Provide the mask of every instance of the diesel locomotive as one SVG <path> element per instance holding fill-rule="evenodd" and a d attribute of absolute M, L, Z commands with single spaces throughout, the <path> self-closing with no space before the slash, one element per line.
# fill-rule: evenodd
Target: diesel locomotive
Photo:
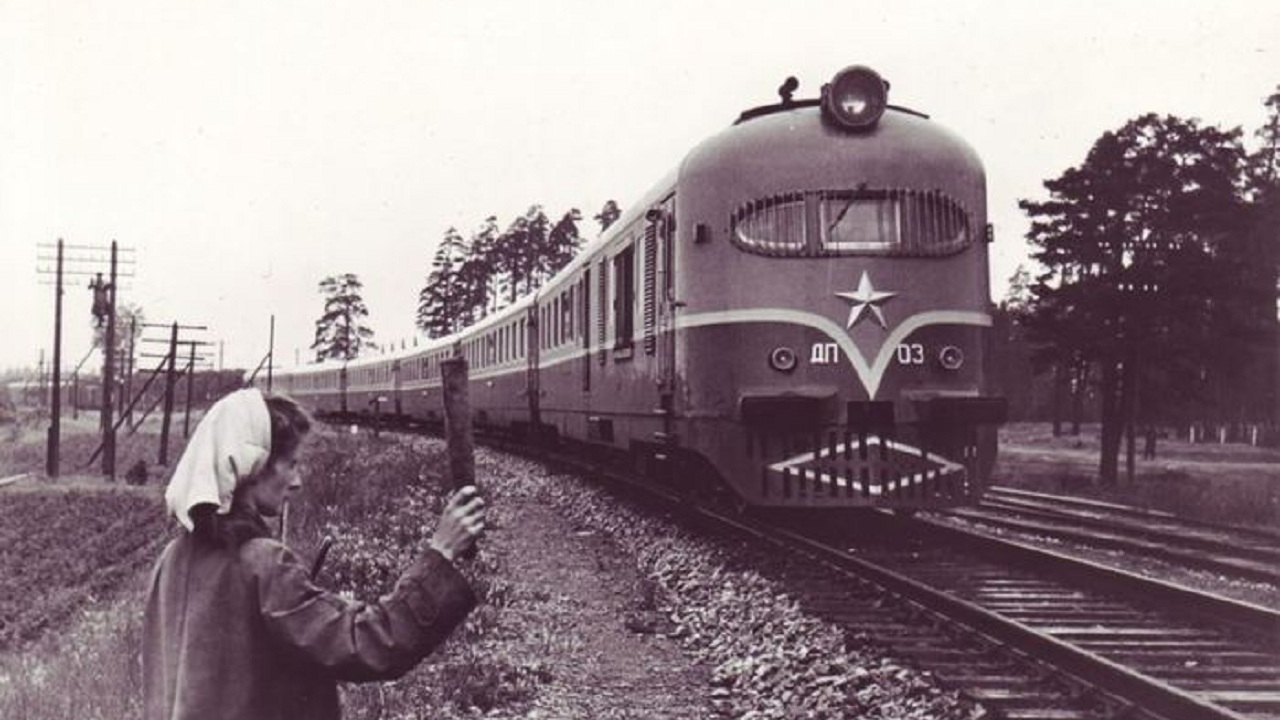
<path fill-rule="evenodd" d="M 911 509 L 970 503 L 981 493 L 995 459 L 995 427 L 1004 419 L 1005 401 L 991 394 L 984 366 L 990 316 L 985 175 L 980 158 L 967 143 L 920 112 L 888 104 L 888 83 L 866 66 L 842 69 L 814 99 L 793 99 L 794 80 L 783 85 L 778 103 L 745 111 L 732 125 L 698 145 L 667 175 L 538 291 L 458 333 L 408 350 L 347 363 L 303 366 L 275 375 L 276 386 L 324 415 L 347 416 L 378 412 L 382 419 L 442 423 L 441 361 L 458 353 L 468 361 L 473 421 L 478 430 L 526 438 L 628 466 L 699 499 L 726 500 L 741 507 L 841 508 L 859 506 Z"/>

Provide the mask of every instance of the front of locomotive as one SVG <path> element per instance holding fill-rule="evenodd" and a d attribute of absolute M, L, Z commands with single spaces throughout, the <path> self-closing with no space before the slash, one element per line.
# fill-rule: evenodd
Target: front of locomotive
<path fill-rule="evenodd" d="M 735 125 L 694 149 L 681 167 L 677 195 L 677 364 L 685 442 L 714 465 L 720 478 L 745 503 L 762 506 L 911 508 L 965 504 L 981 493 L 995 456 L 995 425 L 1003 420 L 1004 402 L 990 394 L 984 373 L 984 346 L 990 325 L 985 176 L 979 157 L 964 141 L 921 114 L 887 105 L 887 86 L 874 71 L 858 65 L 838 73 L 816 101 L 790 101 L 745 113 Z"/>

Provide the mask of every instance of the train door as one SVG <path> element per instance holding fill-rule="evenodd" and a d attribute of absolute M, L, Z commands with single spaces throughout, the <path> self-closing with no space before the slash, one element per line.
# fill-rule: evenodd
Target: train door
<path fill-rule="evenodd" d="M 644 353 L 654 355 L 655 384 L 658 392 L 658 403 L 663 419 L 663 436 L 674 438 L 675 390 L 674 273 L 674 251 L 673 242 L 675 226 L 674 196 L 669 196 L 649 211 L 646 217 L 644 256 Z"/>
<path fill-rule="evenodd" d="M 585 395 L 591 392 L 592 352 L 591 302 L 592 290 L 591 279 L 592 275 L 591 264 L 587 262 L 578 284 L 579 290 L 579 321 L 576 325 L 580 335 L 582 352 L 581 367 L 582 390 Z"/>
<path fill-rule="evenodd" d="M 397 418 L 403 415 L 402 401 L 401 396 L 402 379 L 401 375 L 402 369 L 402 363 L 400 358 L 392 361 L 391 369 L 392 391 L 394 414 Z"/>
<path fill-rule="evenodd" d="M 524 334 L 527 363 L 526 368 L 526 392 L 528 405 L 530 437 L 537 439 L 541 433 L 540 399 L 541 392 L 539 371 L 540 355 L 539 313 L 540 303 L 535 301 L 527 310 L 526 317 L 521 324 Z"/>

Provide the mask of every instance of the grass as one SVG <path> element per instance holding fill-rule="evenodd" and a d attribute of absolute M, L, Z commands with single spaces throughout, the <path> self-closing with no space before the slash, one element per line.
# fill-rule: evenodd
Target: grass
<path fill-rule="evenodd" d="M 142 592 L 141 586 L 131 588 L 79 615 L 56 633 L 47 634 L 22 653 L 0 654 L 0 716 L 9 720 L 117 720 L 140 717 L 142 683 L 139 650 L 141 639 L 141 605 L 138 600 Z"/>
<path fill-rule="evenodd" d="M 0 491 L 0 717 L 10 720 L 39 720 L 71 718 L 78 720 L 114 720 L 140 716 L 141 681 L 139 651 L 142 582 L 167 533 L 158 491 L 152 488 L 125 488 L 82 479 L 17 486 Z"/>
<path fill-rule="evenodd" d="M 50 423 L 48 417 L 28 409 L 19 410 L 14 421 L 0 424 L 0 478 L 27 472 L 43 477 L 46 469 L 47 436 Z M 59 476 L 68 479 L 102 479 L 100 457 L 90 462 L 101 441 L 97 412 L 80 412 L 78 419 L 64 416 L 60 424 Z M 116 442 L 116 476 L 122 483 L 131 469 L 141 464 L 150 483 L 162 485 L 167 469 L 158 464 L 161 420 L 151 416 L 131 435 L 127 429 L 118 430 Z M 175 465 L 186 442 L 181 415 L 175 415 L 171 423 L 168 441 L 168 470 Z M 190 427 L 194 431 L 195 416 Z"/>
<path fill-rule="evenodd" d="M 44 631 L 62 623 L 77 610 L 109 594 L 152 562 L 165 536 L 166 524 L 159 498 L 153 493 L 122 488 L 55 487 L 7 491 L 0 509 L 0 651 L 13 650 L 40 637 Z"/>
<path fill-rule="evenodd" d="M 1065 435 L 1054 437 L 1047 423 L 1016 423 L 1001 428 L 999 457 L 994 474 L 994 483 L 1050 492 L 1063 492 L 1144 507 L 1215 522 L 1269 526 L 1280 524 L 1280 450 L 1235 444 L 1189 443 L 1183 438 L 1166 437 L 1158 440 L 1155 460 L 1141 460 L 1142 440 L 1137 441 L 1136 471 L 1132 482 L 1126 477 L 1123 447 L 1120 460 L 1120 480 L 1112 487 L 1098 484 L 1099 426 L 1086 424 L 1079 436 Z"/>
<path fill-rule="evenodd" d="M 23 483 L 0 492 L 0 716 L 8 720 L 136 718 L 140 715 L 140 632 L 146 572 L 174 527 L 160 505 L 158 487 L 134 488 L 104 484 L 100 478 L 66 478 Z M 390 590 L 402 569 L 423 546 L 445 500 L 438 468 L 445 466 L 442 445 L 413 440 L 354 438 L 321 430 L 313 440 L 303 472 L 309 487 L 292 507 L 288 519 L 289 544 L 305 556 L 312 556 L 326 535 L 336 540 L 321 582 L 351 597 L 370 601 Z M 496 560 L 481 552 L 467 567 L 470 581 L 485 602 L 444 649 L 402 681 L 347 687 L 342 694 L 345 718 L 460 717 L 527 699 L 540 679 L 532 666 L 509 661 L 489 640 L 509 593 Z M 5 446 L 9 462 L 30 450 Z M 28 442 L 42 442 L 37 434 L 27 432 Z M 14 467 L 0 465 L 0 472 L 14 475 Z"/>
<path fill-rule="evenodd" d="M 401 570 L 422 550 L 445 502 L 444 480 L 439 471 L 447 465 L 443 443 L 418 439 L 323 432 L 308 448 L 306 488 L 289 512 L 289 544 L 311 557 L 325 536 L 333 538 L 334 544 L 321 576 L 324 584 L 369 602 L 390 591 Z M 482 603 L 445 646 L 402 681 L 343 687 L 343 717 L 353 719 L 395 717 L 456 717 L 522 702 L 531 696 L 536 685 L 545 680 L 533 666 L 507 658 L 501 650 L 500 614 L 511 598 L 500 561 L 482 551 L 464 567 L 468 578 Z"/>

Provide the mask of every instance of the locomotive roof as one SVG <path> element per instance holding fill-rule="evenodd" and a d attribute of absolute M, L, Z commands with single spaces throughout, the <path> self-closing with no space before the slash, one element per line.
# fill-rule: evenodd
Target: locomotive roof
<path fill-rule="evenodd" d="M 820 108 L 822 100 L 814 98 L 755 107 L 742 112 L 734 123 L 736 125 L 758 117 L 804 107 Z M 885 109 L 909 113 L 925 119 L 930 119 L 927 114 L 906 107 L 889 104 Z"/>
<path fill-rule="evenodd" d="M 755 185 L 762 181 L 761 168 L 768 168 L 769 183 L 781 187 L 811 187 L 848 181 L 847 151 L 856 153 L 858 162 L 866 169 L 869 181 L 874 183 L 876 170 L 900 178 L 903 168 L 936 178 L 983 172 L 980 158 L 968 142 L 944 126 L 919 113 L 890 106 L 874 127 L 860 132 L 845 131 L 821 120 L 821 109 L 809 102 L 798 102 L 741 120 L 702 142 L 687 155 L 681 167 L 682 184 L 687 180 L 696 185 L 701 182 L 721 186 L 725 183 Z"/>

